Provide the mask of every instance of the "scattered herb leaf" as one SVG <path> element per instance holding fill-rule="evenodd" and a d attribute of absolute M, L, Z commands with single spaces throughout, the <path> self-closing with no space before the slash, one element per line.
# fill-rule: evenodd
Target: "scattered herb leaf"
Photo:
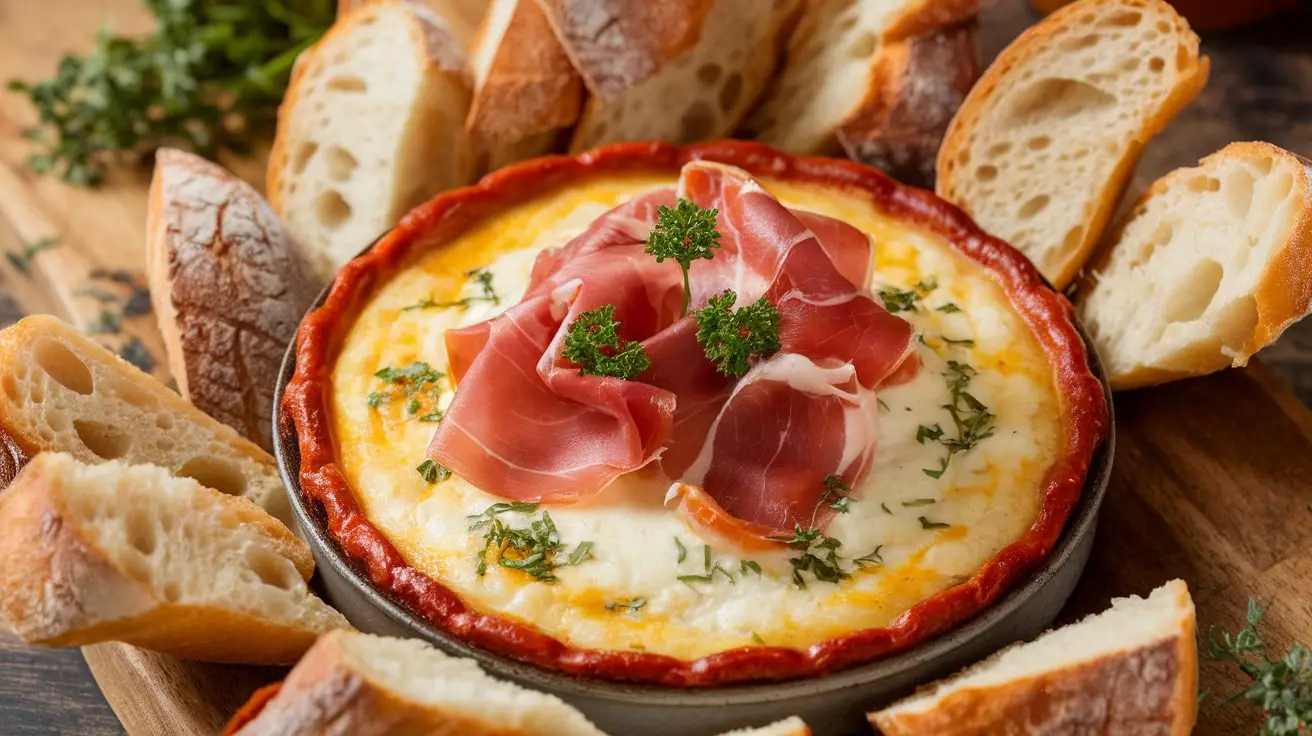
<path fill-rule="evenodd" d="M 752 641 L 757 644 L 764 645 L 765 643 L 763 639 L 754 631 L 751 631 L 751 637 Z"/>
<path fill-rule="evenodd" d="M 29 244 L 24 244 L 21 252 L 7 252 L 6 257 L 13 266 L 21 272 L 28 273 L 32 262 L 36 255 L 45 250 L 53 248 L 59 245 L 59 238 L 54 236 L 47 236 L 39 239 Z"/>
<path fill-rule="evenodd" d="M 152 373 L 156 365 L 154 358 L 138 336 L 132 335 L 119 351 L 118 355 L 129 363 L 145 373 Z"/>
<path fill-rule="evenodd" d="M 950 524 L 942 522 L 931 521 L 924 516 L 920 516 L 918 519 L 923 529 L 931 530 L 936 529 L 943 529 L 950 528 Z"/>
<path fill-rule="evenodd" d="M 687 550 L 686 548 L 678 537 L 674 537 L 674 541 L 677 549 L 677 563 L 683 563 L 687 555 Z"/>
<path fill-rule="evenodd" d="M 631 612 L 638 611 L 646 605 L 647 601 L 645 598 L 636 598 L 626 601 L 616 601 L 605 603 L 605 609 L 611 611 L 617 611 L 623 609 Z"/>
<path fill-rule="evenodd" d="M 882 545 L 877 545 L 871 552 L 861 557 L 856 558 L 852 561 L 858 568 L 862 568 L 873 565 L 878 565 L 883 564 L 881 553 Z"/>
<path fill-rule="evenodd" d="M 949 314 L 963 311 L 954 303 L 948 302 L 936 308 L 936 311 Z"/>
<path fill-rule="evenodd" d="M 917 310 L 917 304 L 922 297 L 916 290 L 904 290 L 893 288 L 879 290 L 878 294 L 886 310 L 891 313 L 913 311 Z"/>
<path fill-rule="evenodd" d="M 454 301 L 439 302 L 430 298 L 402 307 L 402 311 L 408 311 L 439 308 L 457 308 L 462 311 L 467 310 L 473 302 L 487 302 L 498 306 L 501 302 L 500 297 L 495 290 L 493 283 L 493 274 L 485 269 L 474 269 L 464 274 L 471 277 L 471 283 L 479 288 L 481 293 L 463 297 Z"/>
<path fill-rule="evenodd" d="M 532 514 L 538 509 L 538 504 L 523 502 L 503 502 L 491 506 L 481 514 L 469 518 L 476 520 L 470 527 L 471 532 L 484 530 L 484 547 L 479 557 L 476 573 L 483 576 L 490 561 L 502 567 L 520 570 L 545 583 L 557 582 L 555 570 L 561 566 L 579 564 L 592 558 L 593 543 L 585 541 L 576 546 L 563 563 L 556 560 L 565 547 L 560 541 L 559 533 L 548 511 L 542 510 L 537 518 L 530 517 L 528 528 L 511 527 L 498 517 L 505 512 Z"/>
<path fill-rule="evenodd" d="M 423 462 L 416 469 L 424 481 L 431 484 L 443 482 L 447 480 L 452 476 L 452 471 L 430 459 Z"/>
<path fill-rule="evenodd" d="M 931 498 L 918 498 L 912 500 L 900 502 L 903 507 L 916 507 L 935 504 L 937 501 Z"/>

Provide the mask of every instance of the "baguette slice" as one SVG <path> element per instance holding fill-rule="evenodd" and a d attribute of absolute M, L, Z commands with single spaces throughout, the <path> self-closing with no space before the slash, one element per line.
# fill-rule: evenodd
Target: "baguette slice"
<path fill-rule="evenodd" d="M 493 0 L 483 22 L 471 59 L 475 91 L 466 126 L 470 141 L 482 158 L 480 169 L 489 172 L 509 163 L 555 151 L 565 132 L 578 120 L 583 99 L 583 84 L 553 32 L 546 15 L 535 0 Z"/>
<path fill-rule="evenodd" d="M 1055 734 L 1100 733 L 1134 736 L 1153 734 L 1188 736 L 1195 722 L 1197 701 L 1197 669 L 1194 606 L 1184 581 L 1172 580 L 1147 596 L 1114 599 L 1111 609 L 1002 652 L 989 659 L 888 708 L 871 714 L 869 719 L 886 736 L 962 736 L 1002 734 Z"/>
<path fill-rule="evenodd" d="M 397 222 L 404 213 L 436 193 L 469 183 L 473 162 L 463 129 L 472 93 L 464 55 L 446 23 L 426 7 L 403 0 L 377 0 L 346 16 L 298 60 L 280 111 L 277 135 L 270 155 L 267 188 L 271 204 L 301 246 L 314 255 L 316 272 L 324 280 Z"/>
<path fill-rule="evenodd" d="M 213 162 L 179 150 L 164 148 L 157 151 L 147 213 L 147 263 L 152 300 L 166 348 L 170 370 L 183 397 L 271 453 L 273 390 L 283 357 L 300 320 L 314 302 L 319 286 L 283 224 L 251 186 Z"/>
<path fill-rule="evenodd" d="M 1054 13 L 1024 33 L 1001 54 L 970 93 L 949 128 L 938 156 L 937 193 L 968 212 L 985 230 L 1022 250 L 1058 289 L 1071 283 L 1100 239 L 1123 194 L 1144 145 L 1161 130 L 1200 92 L 1208 76 L 1208 60 L 1198 54 L 1198 37 L 1165 0 L 1081 0 Z"/>
<path fill-rule="evenodd" d="M 61 453 L 44 453 L 32 459 L 0 499 L 0 559 L 0 616 L 26 643 L 51 646 L 81 646 L 107 641 L 120 641 L 185 659 L 256 664 L 280 664 L 295 661 L 323 632 L 350 626 L 343 617 L 313 596 L 305 583 L 314 568 L 309 550 L 286 527 L 246 499 L 225 495 L 158 467 L 109 462 L 89 466 Z"/>
<path fill-rule="evenodd" d="M 1154 183 L 1112 234 L 1079 292 L 1076 305 L 1117 389 L 1134 388 L 1246 364 L 1255 352 L 1276 340 L 1286 328 L 1312 311 L 1312 162 L 1266 143 L 1234 143 L 1202 160 L 1198 167 L 1178 169 Z"/>
<path fill-rule="evenodd" d="M 274 461 L 268 454 L 229 427 L 203 413 L 163 385 L 56 318 L 40 315 L 28 317 L 0 332 L 0 427 L 28 457 L 44 451 L 65 452 L 86 463 L 120 459 L 132 464 L 159 464 L 175 475 L 192 478 L 217 491 L 248 497 L 284 523 L 290 523 L 290 508 Z"/>
<path fill-rule="evenodd" d="M 837 139 L 849 158 L 879 169 L 896 179 L 917 186 L 933 188 L 937 154 L 944 134 L 955 113 L 981 73 L 975 39 L 976 22 L 972 19 L 923 36 L 885 44 L 877 57 L 863 101 L 836 130 Z"/>
<path fill-rule="evenodd" d="M 795 716 L 766 726 L 755 728 L 748 728 L 736 730 L 721 735 L 724 736 L 811 736 L 811 729 L 799 718 Z"/>
<path fill-rule="evenodd" d="M 329 733 L 350 734 L 354 736 L 430 736 L 434 734 L 460 734 L 464 736 L 604 736 L 584 716 L 559 699 L 496 680 L 485 674 L 473 660 L 450 657 L 419 640 L 388 638 L 338 630 L 323 636 L 296 666 L 276 694 L 254 714 L 238 714 L 246 722 L 230 724 L 227 732 L 249 736 L 306 736 Z"/>
<path fill-rule="evenodd" d="M 655 140 L 684 144 L 724 137 L 736 129 L 774 73 L 789 22 L 795 16 L 796 0 L 714 0 L 702 23 L 696 43 L 664 64 L 659 71 L 606 97 L 594 89 L 571 141 L 571 150 L 576 152 L 612 142 Z M 612 3 L 621 11 L 624 3 Z"/>
<path fill-rule="evenodd" d="M 478 27 L 486 13 L 491 0 L 414 0 L 429 9 L 445 21 L 453 37 L 466 53 L 473 47 Z M 337 15 L 339 20 L 347 16 L 361 7 L 377 0 L 338 0 Z"/>
<path fill-rule="evenodd" d="M 28 461 L 28 456 L 13 438 L 0 426 L 0 491 L 7 487 L 18 474 Z"/>
<path fill-rule="evenodd" d="M 940 138 L 947 121 L 919 121 L 920 114 L 942 117 L 944 104 L 949 120 L 965 90 L 953 95 L 940 91 L 946 79 L 954 80 L 959 72 L 970 78 L 965 88 L 979 75 L 973 33 L 936 49 L 951 52 L 930 60 L 924 53 L 937 48 L 931 41 L 916 49 L 917 71 L 906 77 L 907 45 L 920 36 L 928 41 L 945 29 L 973 18 L 979 0 L 814 0 L 808 2 L 788 44 L 782 72 L 744 126 L 744 134 L 789 152 L 808 154 L 838 154 L 839 132 L 845 128 L 850 148 L 868 139 L 896 139 L 896 130 L 906 124 L 899 120 L 886 120 L 898 106 L 914 105 L 906 119 L 913 127 L 940 127 L 934 135 Z"/>

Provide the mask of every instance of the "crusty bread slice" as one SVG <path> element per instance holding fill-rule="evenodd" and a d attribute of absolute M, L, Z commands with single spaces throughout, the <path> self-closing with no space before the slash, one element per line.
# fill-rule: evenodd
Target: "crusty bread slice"
<path fill-rule="evenodd" d="M 1195 722 L 1197 701 L 1197 669 L 1194 606 L 1184 581 L 1173 580 L 1152 592 L 1147 598 L 1132 597 L 1113 600 L 1111 609 L 1066 627 L 1048 632 L 1032 642 L 1007 649 L 997 655 L 884 710 L 870 714 L 870 720 L 886 736 L 981 736 L 997 734 L 1153 734 L 1188 736 Z"/>
<path fill-rule="evenodd" d="M 158 149 L 147 212 L 147 268 L 154 309 L 165 344 L 170 370 L 183 397 L 271 453 L 273 391 L 282 359 L 301 318 L 312 305 L 320 286 L 282 223 L 255 189 L 217 164 L 180 150 Z"/>
<path fill-rule="evenodd" d="M 420 640 L 388 638 L 338 630 L 323 636 L 296 666 L 278 691 L 254 716 L 242 715 L 247 722 L 230 726 L 229 732 L 246 736 L 307 736 L 333 732 L 355 736 L 430 736 L 434 734 L 460 734 L 464 736 L 603 736 L 584 716 L 557 698 L 489 678 L 473 660 L 450 657 Z"/>
<path fill-rule="evenodd" d="M 473 160 L 463 129 L 472 91 L 463 53 L 446 23 L 427 8 L 405 0 L 376 0 L 345 16 L 298 61 L 280 111 L 277 135 L 270 155 L 267 188 L 270 202 L 301 246 L 317 256 L 315 267 L 324 280 L 399 220 L 408 210 L 440 191 L 469 183 Z"/>
<path fill-rule="evenodd" d="M 1113 389 L 1133 388 L 1243 365 L 1261 348 L 1275 341 L 1286 328 L 1312 311 L 1312 162 L 1266 143 L 1234 143 L 1202 160 L 1198 167 L 1178 169 L 1155 182 L 1111 235 L 1080 288 L 1076 307 L 1106 366 Z"/>
<path fill-rule="evenodd" d="M 789 39 L 782 71 L 743 127 L 743 134 L 792 153 L 834 154 L 839 152 L 838 130 L 848 125 L 852 143 L 871 138 L 900 95 L 918 97 L 925 113 L 942 114 L 931 107 L 949 104 L 948 119 L 959 101 L 936 89 L 943 85 L 937 80 L 954 76 L 958 67 L 964 66 L 971 83 L 978 74 L 973 41 L 963 48 L 958 42 L 938 50 L 953 52 L 947 58 L 923 65 L 917 76 L 929 72 L 934 81 L 921 89 L 895 81 L 900 75 L 894 67 L 905 59 L 889 58 L 886 53 L 918 37 L 933 37 L 938 31 L 973 17 L 979 0 L 812 0 L 806 3 L 801 17 Z M 921 50 L 934 48 L 928 43 Z"/>
<path fill-rule="evenodd" d="M 544 0 L 538 0 L 556 34 L 591 93 L 602 98 L 613 98 L 657 75 L 667 64 L 694 47 L 697 43 L 707 16 L 716 0 Z"/>
<path fill-rule="evenodd" d="M 692 143 L 726 136 L 736 129 L 774 73 L 789 21 L 795 16 L 796 0 L 714 0 L 700 27 L 696 43 L 664 64 L 657 72 L 608 96 L 593 90 L 571 142 L 571 151 L 580 151 L 607 143 L 655 139 L 676 143 Z"/>
<path fill-rule="evenodd" d="M 1180 112 L 1204 86 L 1208 72 L 1207 58 L 1198 56 L 1198 38 L 1165 0 L 1081 0 L 1054 13 L 1024 33 L 997 58 L 970 93 L 948 129 L 938 156 L 937 192 L 969 213 L 985 230 L 1022 250 L 1058 289 L 1072 282 L 1099 240 L 1123 193 L 1144 145 Z"/>
<path fill-rule="evenodd" d="M 795 716 L 763 727 L 739 729 L 720 735 L 723 736 L 811 736 L 811 730 L 801 719 Z"/>
<path fill-rule="evenodd" d="M 512 162 L 552 152 L 562 143 L 563 134 L 577 122 L 583 99 L 583 84 L 555 35 L 545 13 L 535 0 L 493 0 L 479 31 L 470 62 L 476 88 L 466 125 L 471 144 L 480 153 L 480 171 L 494 170 Z"/>
<path fill-rule="evenodd" d="M 479 25 L 487 11 L 491 0 L 413 0 L 427 7 L 445 21 L 452 35 L 466 53 L 472 48 Z M 338 0 L 337 13 L 339 20 L 365 5 L 380 0 Z"/>
<path fill-rule="evenodd" d="M 955 113 L 981 73 L 975 39 L 976 22 L 972 19 L 911 39 L 885 43 L 877 56 L 861 104 L 837 127 L 836 134 L 839 143 L 850 158 L 875 167 L 903 182 L 928 188 L 934 186 L 937 155 L 943 136 Z"/>
<path fill-rule="evenodd" d="M 130 463 L 162 465 L 175 475 L 189 477 L 221 492 L 248 497 L 284 523 L 290 523 L 290 508 L 274 461 L 268 454 L 229 427 L 208 416 L 155 380 L 56 318 L 40 315 L 28 317 L 0 332 L 0 427 L 29 457 L 43 451 L 66 452 L 84 462 L 120 459 Z"/>
<path fill-rule="evenodd" d="M 309 550 L 286 527 L 248 500 L 211 490 L 190 479 L 173 477 L 162 467 L 119 463 L 83 464 L 66 454 L 44 453 L 35 457 L 0 497 L 0 560 L 0 616 L 26 643 L 53 646 L 78 646 L 117 640 L 184 659 L 260 664 L 293 663 L 323 632 L 350 626 L 341 615 L 314 597 L 305 583 L 314 568 Z"/>

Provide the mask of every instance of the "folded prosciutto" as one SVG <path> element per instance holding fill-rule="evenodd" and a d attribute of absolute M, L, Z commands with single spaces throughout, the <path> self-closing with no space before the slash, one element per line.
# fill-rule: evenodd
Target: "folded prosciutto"
<path fill-rule="evenodd" d="M 854 487 L 868 471 L 879 429 L 874 390 L 915 373 L 911 325 L 883 309 L 866 288 L 874 255 L 867 235 L 837 220 L 784 207 L 743 170 L 707 161 L 685 165 L 676 189 L 653 191 L 612 210 L 567 244 L 538 255 L 527 292 L 519 303 L 491 320 L 447 333 L 451 372 L 460 387 L 430 446 L 429 457 L 489 493 L 513 500 L 568 502 L 594 495 L 616 477 L 652 463 L 684 492 L 696 518 L 738 538 L 768 537 L 787 530 L 822 528 L 833 512 L 823 501 L 833 478 Z M 759 359 L 740 378 L 721 374 L 697 340 L 698 322 L 691 312 L 682 318 L 683 274 L 676 261 L 659 262 L 644 250 L 661 205 L 673 206 L 679 198 L 718 211 L 719 246 L 710 260 L 694 260 L 688 273 L 692 309 L 731 289 L 738 309 L 764 298 L 779 312 L 779 351 Z M 621 341 L 641 343 L 651 366 L 632 380 L 584 373 L 562 354 L 568 329 L 581 314 L 611 304 Z"/>

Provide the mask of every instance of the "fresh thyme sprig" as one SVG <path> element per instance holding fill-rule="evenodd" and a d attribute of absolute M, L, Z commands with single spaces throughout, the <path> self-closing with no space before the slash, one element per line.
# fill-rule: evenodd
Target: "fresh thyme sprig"
<path fill-rule="evenodd" d="M 1207 638 L 1208 655 L 1215 660 L 1235 662 L 1253 682 L 1247 689 L 1228 698 L 1226 702 L 1241 698 L 1262 707 L 1266 717 L 1260 732 L 1263 736 L 1296 736 L 1312 726 L 1312 653 L 1303 643 L 1294 643 L 1284 657 L 1273 660 L 1257 629 L 1265 614 L 1255 600 L 1249 599 L 1247 614 L 1247 626 L 1233 636 L 1217 626 L 1210 627 Z"/>
<path fill-rule="evenodd" d="M 593 310 L 583 312 L 569 327 L 562 352 L 563 357 L 579 366 L 580 373 L 631 380 L 650 368 L 650 360 L 641 344 L 636 342 L 623 343 L 617 332 L 620 323 L 613 319 L 615 306 L 608 304 Z"/>
<path fill-rule="evenodd" d="M 464 274 L 471 277 L 474 284 L 481 293 L 463 297 L 453 301 L 439 302 L 430 298 L 402 307 L 402 311 L 455 307 L 462 311 L 467 310 L 473 302 L 488 302 L 495 306 L 500 305 L 501 299 L 493 284 L 493 274 L 485 269 L 474 269 Z"/>
<path fill-rule="evenodd" d="M 271 129 L 296 56 L 320 37 L 333 21 L 336 3 L 331 0 L 143 0 L 156 19 L 154 34 L 139 38 L 114 37 L 106 28 L 98 33 L 94 50 L 87 57 L 63 56 L 53 79 L 35 83 L 10 81 L 10 88 L 29 96 L 38 113 L 41 127 L 23 133 L 38 146 L 27 162 L 39 173 L 57 172 L 73 184 L 99 184 L 108 165 L 129 155 L 147 153 L 162 144 L 183 146 L 209 156 L 220 150 L 247 151 L 253 141 Z"/>
<path fill-rule="evenodd" d="M 681 268 L 683 280 L 683 298 L 681 316 L 687 316 L 690 300 L 689 271 L 692 261 L 699 259 L 713 259 L 712 249 L 721 247 L 719 240 L 721 236 L 715 228 L 718 210 L 714 208 L 703 209 L 689 200 L 679 199 L 673 209 L 664 205 L 658 206 L 658 221 L 648 237 L 645 252 L 656 257 L 658 264 L 667 259 L 675 260 Z"/>
<path fill-rule="evenodd" d="M 693 313 L 699 325 L 696 337 L 708 359 L 715 363 L 719 372 L 729 377 L 740 377 L 747 372 L 753 360 L 770 355 L 780 349 L 779 334 L 780 315 L 777 309 L 763 296 L 754 303 L 733 311 L 737 296 L 733 290 L 726 290 L 720 294 L 710 298 L 706 307 Z"/>
<path fill-rule="evenodd" d="M 565 548 L 549 512 L 543 510 L 537 518 L 530 517 L 528 528 L 514 528 L 501 519 L 500 515 L 507 512 L 534 514 L 539 504 L 524 502 L 503 502 L 492 505 L 481 514 L 469 517 L 473 522 L 469 528 L 471 532 L 484 531 L 485 545 L 479 556 L 476 572 L 479 576 L 485 575 L 489 561 L 506 568 L 521 570 L 541 582 L 550 584 L 559 581 L 554 571 L 563 566 L 580 564 L 592 558 L 593 542 L 587 541 L 578 544 L 562 561 L 558 560 Z"/>
<path fill-rule="evenodd" d="M 946 376 L 952 402 L 943 406 L 949 413 L 953 421 L 956 434 L 950 438 L 938 423 L 931 426 L 920 425 L 917 431 L 917 441 L 922 444 L 927 441 L 938 441 L 948 449 L 947 455 L 941 459 L 939 469 L 922 469 L 925 474 L 936 479 L 942 476 L 954 455 L 971 449 L 985 439 L 992 436 L 996 430 L 995 417 L 988 408 L 966 389 L 977 372 L 972 366 L 956 361 L 948 361 Z"/>

